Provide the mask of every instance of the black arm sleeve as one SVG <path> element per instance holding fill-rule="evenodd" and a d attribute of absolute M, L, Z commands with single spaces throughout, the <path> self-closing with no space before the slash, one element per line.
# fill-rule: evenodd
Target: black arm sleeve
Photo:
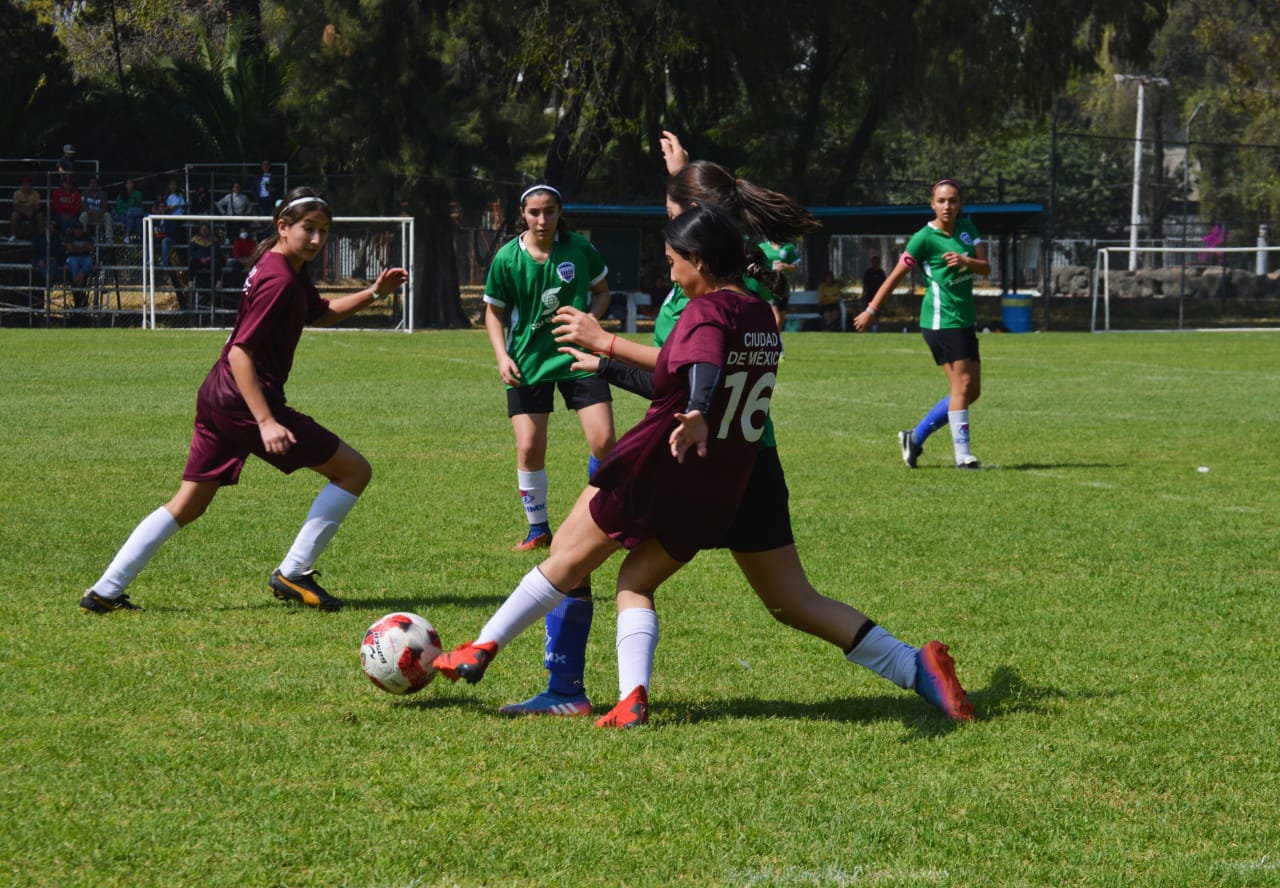
<path fill-rule="evenodd" d="M 597 374 L 613 385 L 651 400 L 654 392 L 653 372 L 601 356 Z"/>
<path fill-rule="evenodd" d="M 709 415 L 710 409 L 719 386 L 722 372 L 720 367 L 708 362 L 698 362 L 688 366 L 690 394 L 688 405 L 685 411 L 687 413 L 697 410 L 705 417 Z"/>

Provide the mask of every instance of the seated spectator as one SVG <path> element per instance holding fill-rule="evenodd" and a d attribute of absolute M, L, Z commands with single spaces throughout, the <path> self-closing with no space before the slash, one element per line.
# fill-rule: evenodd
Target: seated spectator
<path fill-rule="evenodd" d="M 201 223 L 196 234 L 189 239 L 187 250 L 188 285 L 189 291 L 187 308 L 193 310 L 198 307 L 196 293 L 201 284 L 211 289 L 213 282 L 213 272 L 215 268 L 214 255 L 214 243 L 210 227 L 207 223 Z"/>
<path fill-rule="evenodd" d="M 817 288 L 819 308 L 822 318 L 824 329 L 828 331 L 841 332 L 841 314 L 840 310 L 842 297 L 843 282 L 835 278 L 833 271 L 828 270 Z"/>
<path fill-rule="evenodd" d="M 159 195 L 152 204 L 150 211 L 148 215 L 152 217 L 160 217 L 153 224 L 152 228 L 154 241 L 153 246 L 153 254 L 159 250 L 160 264 L 169 265 L 169 255 L 172 244 L 169 227 L 171 223 L 163 219 L 167 214 L 167 206 L 163 195 Z"/>
<path fill-rule="evenodd" d="M 241 229 L 231 246 L 231 255 L 223 272 L 221 285 L 225 287 L 238 288 L 242 287 L 252 263 L 254 254 L 257 248 L 257 243 L 250 235 L 248 229 Z"/>
<path fill-rule="evenodd" d="M 87 295 L 85 291 L 88 275 L 94 264 L 95 243 L 92 236 L 77 219 L 64 241 L 63 246 L 66 257 L 66 266 L 69 272 L 75 307 L 82 308 L 87 305 Z"/>
<path fill-rule="evenodd" d="M 246 216 L 251 214 L 251 202 L 248 196 L 242 193 L 240 182 L 234 182 L 231 187 L 231 191 L 214 204 L 219 214 L 231 216 Z"/>
<path fill-rule="evenodd" d="M 188 244 L 188 271 L 193 283 L 197 276 L 202 275 L 211 280 L 214 266 L 213 259 L 214 244 L 209 224 L 201 223 L 196 234 L 192 236 Z"/>
<path fill-rule="evenodd" d="M 164 198 L 167 215 L 182 215 L 186 213 L 187 202 L 185 197 L 182 193 L 177 179 L 170 179 L 168 185 L 168 190 Z"/>
<path fill-rule="evenodd" d="M 115 216 L 118 223 L 125 226 L 124 243 L 137 243 L 141 240 L 142 224 L 141 220 L 146 214 L 144 207 L 144 200 L 140 191 L 136 188 L 134 180 L 128 178 L 124 184 L 124 189 L 117 197 L 115 204 Z"/>
<path fill-rule="evenodd" d="M 30 237 L 34 237 L 39 223 L 42 219 L 42 200 L 39 193 L 35 191 L 32 177 L 28 176 L 22 179 L 20 188 L 13 193 L 9 242 L 15 242 L 24 227 L 31 227 Z"/>
<path fill-rule="evenodd" d="M 100 188 L 99 180 L 95 177 L 90 179 L 86 191 L 82 197 L 82 210 L 79 219 L 86 229 L 95 233 L 101 230 L 107 243 L 114 243 L 114 237 L 112 219 L 109 203 L 105 194 Z"/>
<path fill-rule="evenodd" d="M 80 215 L 82 208 L 82 195 L 69 175 L 64 175 L 59 186 L 50 195 L 50 203 L 52 219 L 57 226 L 61 235 L 69 232 L 75 223 L 79 222 Z"/>

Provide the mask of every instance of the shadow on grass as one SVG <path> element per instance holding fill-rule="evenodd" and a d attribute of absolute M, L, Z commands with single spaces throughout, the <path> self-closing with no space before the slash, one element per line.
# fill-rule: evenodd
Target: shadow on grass
<path fill-rule="evenodd" d="M 984 465 L 983 470 L 998 471 L 1002 470 L 1009 471 L 1044 471 L 1082 469 L 1111 469 L 1118 468 L 1117 464 L 1103 463 L 1089 463 L 1060 462 L 1056 463 L 1030 463 L 1008 464 L 992 464 Z"/>
<path fill-rule="evenodd" d="M 960 727 L 960 723 L 947 720 L 929 704 L 914 694 L 904 693 L 863 697 L 836 698 L 823 702 L 801 702 L 753 698 L 729 699 L 696 704 L 658 700 L 654 721 L 687 724 L 733 718 L 773 718 L 870 724 L 886 721 L 898 721 L 908 725 L 918 737 L 933 737 L 948 733 Z M 988 721 L 1019 713 L 1049 713 L 1056 701 L 1104 695 L 1100 693 L 1070 692 L 1048 687 L 1039 687 L 1025 683 L 1011 667 L 999 667 L 993 674 L 987 687 L 969 690 L 969 697 L 974 706 L 976 722 Z"/>
<path fill-rule="evenodd" d="M 414 612 L 421 612 L 433 608 L 451 606 L 470 608 L 483 608 L 490 611 L 495 610 L 507 600 L 507 595 L 469 595 L 428 593 L 418 596 L 389 596 L 378 598 L 360 598 L 352 597 L 344 598 L 344 609 L 385 613 L 400 610 Z"/>
<path fill-rule="evenodd" d="M 1055 711 L 1055 704 L 1064 701 L 1117 696 L 1113 691 L 1064 690 L 1052 687 L 1032 685 L 1024 681 L 1013 668 L 1005 666 L 995 669 L 987 688 L 969 691 L 969 697 L 975 708 L 976 717 L 980 720 L 991 720 L 1011 715 L 1027 713 L 1046 714 Z"/>
<path fill-rule="evenodd" d="M 374 598 L 345 596 L 338 593 L 343 602 L 342 610 L 383 614 L 399 611 L 423 613 L 435 607 L 454 606 L 494 610 L 506 600 L 506 595 L 489 595 L 475 596 L 457 595 L 387 596 Z M 235 611 L 256 611 L 274 609 L 304 613 L 326 613 L 313 608 L 294 603 L 278 601 L 267 592 L 261 602 L 230 604 L 218 604 L 215 599 L 202 598 L 188 606 L 143 604 L 144 612 L 180 614 L 198 610 Z"/>

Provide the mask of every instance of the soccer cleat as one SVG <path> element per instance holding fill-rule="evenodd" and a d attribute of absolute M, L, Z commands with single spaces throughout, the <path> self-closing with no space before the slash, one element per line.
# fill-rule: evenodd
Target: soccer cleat
<path fill-rule="evenodd" d="M 918 459 L 922 452 L 922 447 L 915 442 L 914 438 L 913 431 L 909 430 L 903 430 L 898 433 L 898 440 L 901 448 L 903 460 L 907 467 L 912 468 L 916 468 Z"/>
<path fill-rule="evenodd" d="M 459 646 L 449 653 L 443 653 L 435 657 L 432 664 L 435 669 L 451 681 L 457 681 L 460 677 L 473 684 L 482 679 L 489 664 L 496 656 L 498 648 L 497 642 L 487 642 L 480 644 L 468 642 Z"/>
<path fill-rule="evenodd" d="M 915 689 L 920 696 L 943 712 L 949 718 L 959 721 L 971 721 L 974 717 L 973 708 L 955 673 L 954 661 L 948 653 L 948 647 L 933 639 L 917 652 L 917 670 Z"/>
<path fill-rule="evenodd" d="M 315 577 L 320 576 L 316 570 L 308 570 L 295 577 L 285 577 L 278 568 L 272 575 L 269 582 L 269 589 L 276 598 L 285 601 L 291 601 L 326 611 L 336 611 L 342 609 L 342 601 L 332 596 L 316 582 Z"/>
<path fill-rule="evenodd" d="M 88 589 L 80 600 L 79 607 L 83 613 L 90 613 L 105 614 L 120 610 L 142 610 L 143 608 L 130 602 L 128 594 L 122 594 L 116 597 L 103 596 L 92 589 Z"/>
<path fill-rule="evenodd" d="M 649 711 L 646 688 L 642 685 L 638 685 L 607 714 L 595 722 L 595 727 L 632 728 L 647 725 Z"/>
<path fill-rule="evenodd" d="M 569 717 L 591 715 L 592 705 L 584 693 L 569 695 L 558 694 L 549 689 L 524 701 L 504 706 L 499 709 L 499 714 L 511 716 L 537 715 Z"/>
<path fill-rule="evenodd" d="M 980 461 L 974 456 L 970 455 L 963 458 L 956 463 L 956 468 L 963 470 L 977 470 L 981 468 Z"/>
<path fill-rule="evenodd" d="M 553 538 L 548 525 L 544 524 L 538 525 L 531 525 L 527 537 L 513 547 L 513 551 L 521 552 L 550 547 Z"/>

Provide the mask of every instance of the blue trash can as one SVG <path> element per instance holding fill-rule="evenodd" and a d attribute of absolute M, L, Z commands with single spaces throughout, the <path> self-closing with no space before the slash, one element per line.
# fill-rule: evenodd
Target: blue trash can
<path fill-rule="evenodd" d="M 1013 293 L 1007 293 L 1002 296 L 1002 321 L 1004 325 L 1010 332 L 1017 333 L 1032 332 L 1032 296 Z"/>

